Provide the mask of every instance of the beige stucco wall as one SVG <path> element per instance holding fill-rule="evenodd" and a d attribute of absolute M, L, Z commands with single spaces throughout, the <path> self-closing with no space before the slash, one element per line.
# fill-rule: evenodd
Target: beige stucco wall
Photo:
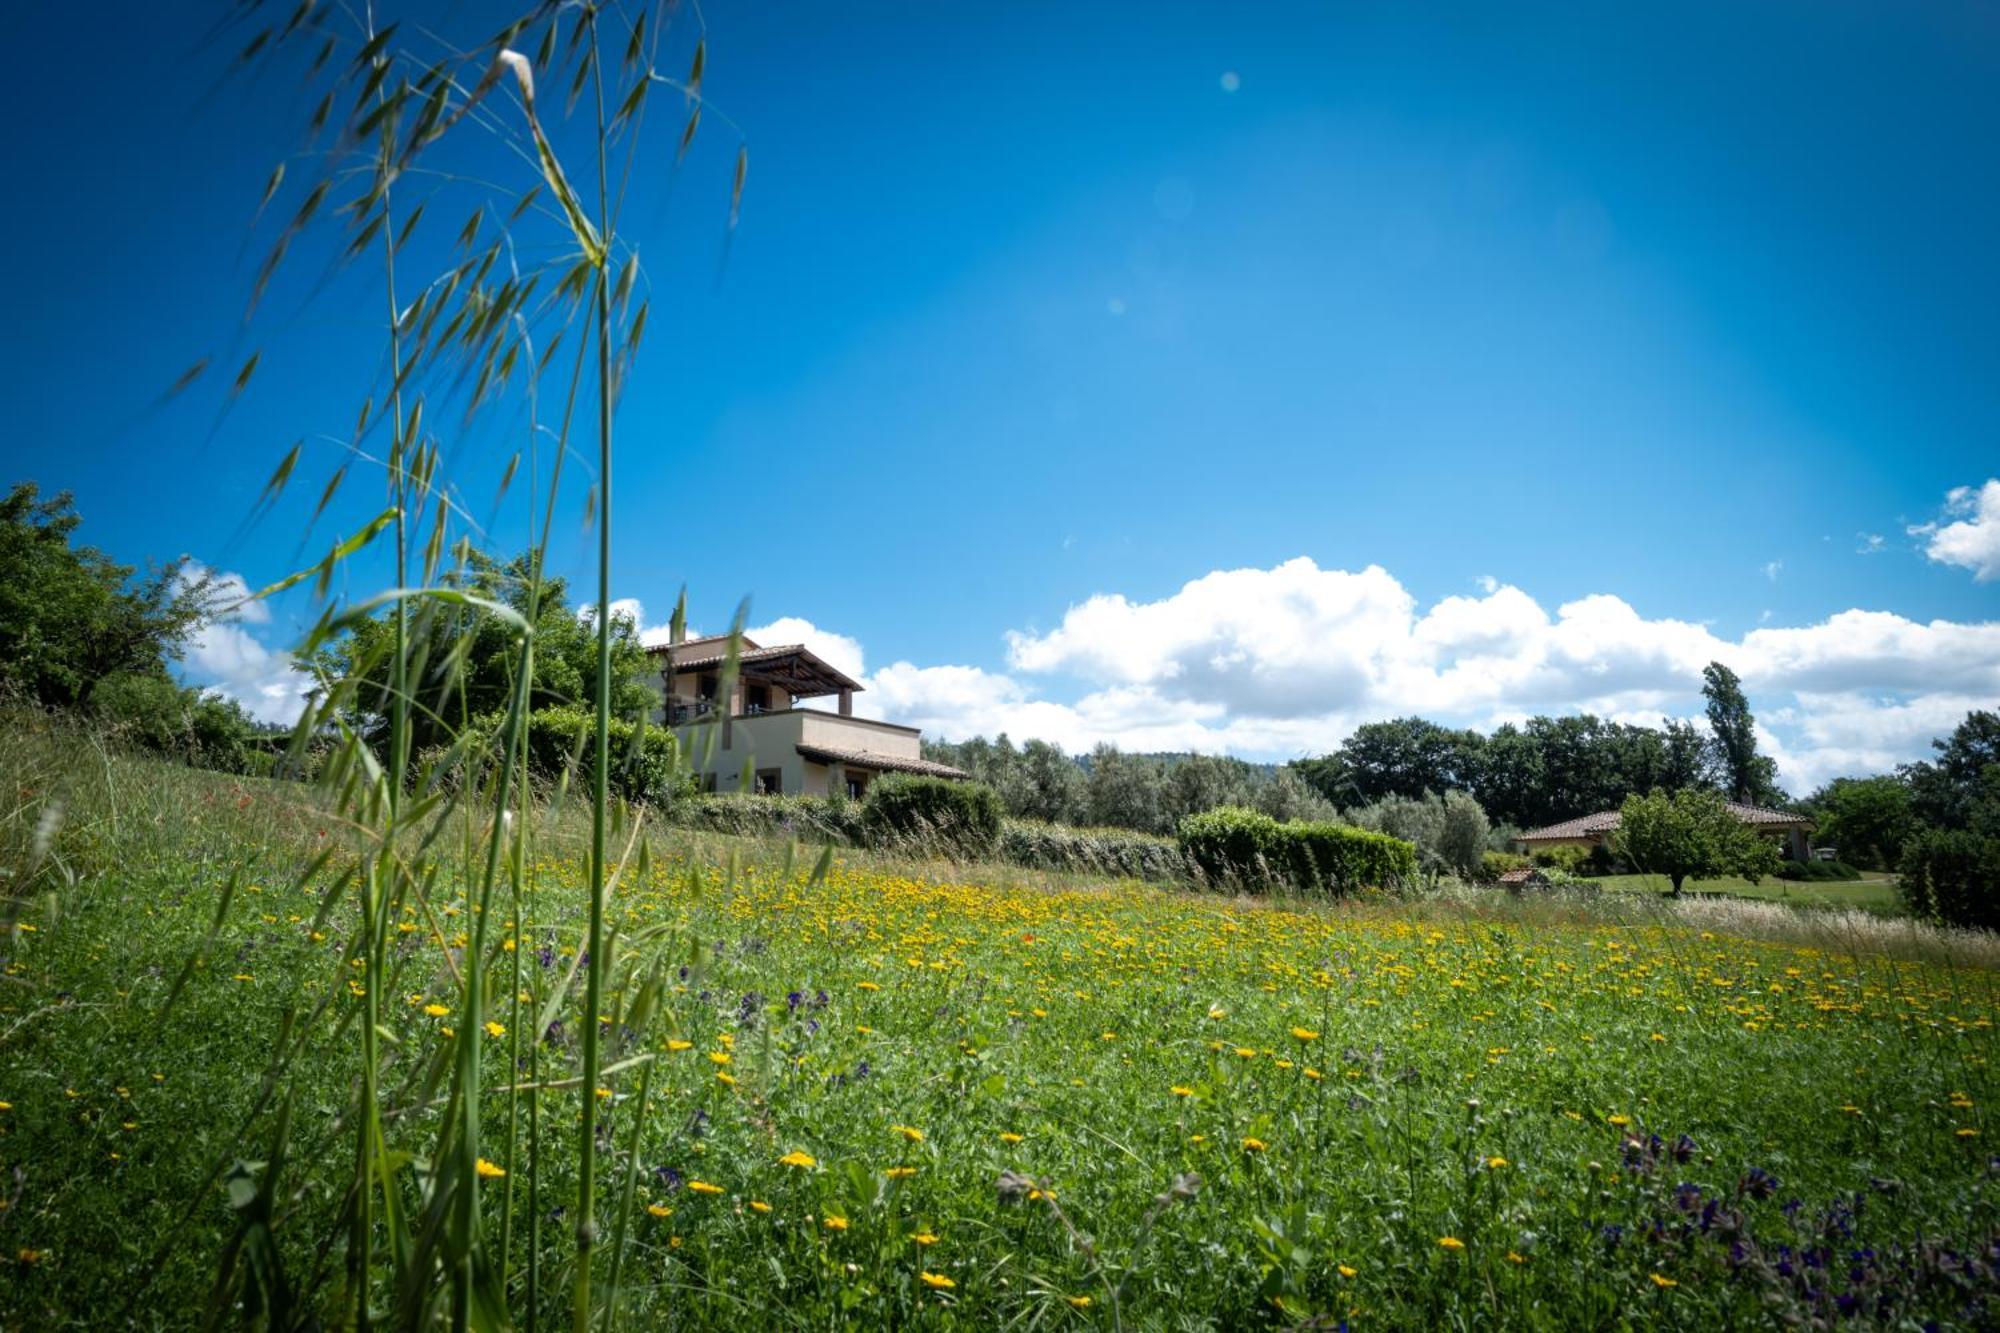
<path fill-rule="evenodd" d="M 830 748 L 871 751 L 898 758 L 921 759 L 920 732 L 916 729 L 872 720 L 802 709 L 797 712 L 805 721 L 800 743 Z"/>
<path fill-rule="evenodd" d="M 687 762 L 699 778 L 714 773 L 718 792 L 739 791 L 747 758 L 753 771 L 780 769 L 780 790 L 787 794 L 827 795 L 834 780 L 845 778 L 840 766 L 809 761 L 797 752 L 800 744 L 846 750 L 863 750 L 899 758 L 921 758 L 920 733 L 915 729 L 804 708 L 756 716 L 731 718 L 726 730 L 720 719 L 710 719 L 674 728 Z"/>

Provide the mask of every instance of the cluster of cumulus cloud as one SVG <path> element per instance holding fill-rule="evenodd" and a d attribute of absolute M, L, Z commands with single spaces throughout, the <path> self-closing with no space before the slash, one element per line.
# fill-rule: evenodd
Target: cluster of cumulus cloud
<path fill-rule="evenodd" d="M 1590 712 L 1613 720 L 1657 724 L 1665 716 L 1699 718 L 1701 668 L 1720 660 L 1740 674 L 1758 712 L 1762 744 L 1792 791 L 1802 793 L 1833 776 L 1882 771 L 1916 757 L 1972 709 L 2000 707 L 2000 622 L 1915 621 L 1893 612 L 1853 609 L 1798 627 L 1759 626 L 1732 640 L 1695 621 L 1648 618 L 1615 594 L 1595 594 L 1549 608 L 1519 587 L 1484 579 L 1476 595 L 1450 596 L 1424 607 L 1387 569 L 1329 570 L 1302 556 L 1274 567 L 1213 571 L 1154 601 L 1102 593 L 1068 609 L 1051 630 L 1007 633 L 1003 669 L 898 660 L 870 671 L 861 642 L 807 620 L 789 616 L 748 630 L 763 645 L 802 643 L 867 686 L 856 711 L 920 726 L 931 736 L 1042 738 L 1076 753 L 1107 741 L 1129 750 L 1191 750 L 1271 760 L 1324 753 L 1365 722 L 1409 714 L 1485 729 L 1540 713 Z M 298 685 L 245 624 L 222 621 L 190 646 L 190 674 L 240 698 L 257 717 L 296 715 Z M 1941 518 L 1909 530 L 1930 560 L 1969 569 L 1981 582 L 2000 577 L 2000 479 L 1951 492 Z M 667 636 L 635 598 L 615 604 L 653 642 Z"/>
<path fill-rule="evenodd" d="M 1074 752 L 1107 741 L 1135 750 L 1189 750 L 1276 759 L 1325 752 L 1363 722 L 1410 714 L 1483 729 L 1538 713 L 1592 712 L 1615 720 L 1647 723 L 1699 714 L 1702 667 L 1721 660 L 1739 673 L 1759 710 L 1763 743 L 1794 790 L 1846 773 L 1881 771 L 1920 755 L 1970 709 L 2000 705 L 2000 623 L 1919 622 L 1888 612 L 1849 610 L 1804 628 L 1757 628 L 1734 640 L 1690 621 L 1646 618 L 1621 598 L 1600 593 L 1547 609 L 1519 587 L 1491 582 L 1477 595 L 1447 597 L 1425 608 L 1385 569 L 1332 570 L 1303 557 L 1276 566 L 1212 572 L 1153 602 L 1107 593 L 1073 606 L 1048 632 L 1008 634 L 1005 670 L 897 661 L 868 672 L 859 643 L 795 618 L 749 631 L 760 643 L 803 642 L 869 686 L 856 707 L 951 738 L 998 734 L 1049 739 Z"/>

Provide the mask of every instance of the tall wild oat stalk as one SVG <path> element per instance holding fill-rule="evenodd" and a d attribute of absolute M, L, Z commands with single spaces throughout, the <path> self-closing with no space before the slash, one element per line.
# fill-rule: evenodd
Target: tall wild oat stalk
<path fill-rule="evenodd" d="M 637 254 L 618 232 L 618 208 L 635 173 L 654 170 L 641 145 L 648 100 L 663 91 L 681 102 L 675 164 L 685 157 L 705 116 L 736 128 L 704 101 L 705 36 L 674 30 L 672 5 L 533 4 L 476 45 L 460 48 L 367 5 L 238 0 L 222 39 L 242 41 L 235 64 L 301 71 L 312 102 L 304 149 L 270 173 L 259 215 L 284 196 L 298 199 L 255 275 L 253 310 L 306 237 L 327 233 L 342 268 L 378 257 L 386 330 L 384 382 L 366 398 L 312 514 L 315 524 L 336 501 L 355 463 L 382 468 L 387 503 L 316 562 L 261 591 L 264 597 L 310 582 L 323 608 L 299 655 L 316 664 L 317 688 L 293 736 L 294 757 L 315 753 L 347 843 L 316 858 L 302 878 L 325 883 L 322 923 L 348 922 L 331 1000 L 287 1015 L 266 1082 L 274 1091 L 291 1083 L 291 1063 L 318 1040 L 350 1040 L 360 1068 L 337 1132 L 350 1138 L 353 1168 L 335 1233 L 281 1244 L 290 1098 L 262 1098 L 238 1137 L 242 1161 L 217 1164 L 242 1223 L 218 1273 L 214 1316 L 235 1308 L 274 1328 L 330 1316 L 361 1329 L 449 1322 L 455 1328 L 534 1327 L 551 1300 L 547 1264 L 567 1265 L 572 1327 L 613 1324 L 634 1164 L 628 1161 L 605 1287 L 592 1291 L 600 1239 L 598 1155 L 615 1157 L 598 1110 L 607 1079 L 651 1076 L 643 1038 L 664 992 L 657 970 L 607 924 L 605 905 L 638 830 L 611 802 L 613 411 L 648 322 Z M 522 953 L 573 928 L 534 891 L 535 801 L 525 772 L 545 574 L 579 404 L 595 405 L 595 477 L 583 507 L 597 537 L 595 720 L 589 744 L 591 821 L 587 916 L 568 972 L 522 966 Z M 525 435 L 503 470 L 503 496 L 526 463 L 529 520 L 523 585 L 498 598 L 473 558 L 480 535 L 446 462 L 480 427 Z M 434 1061 L 405 1055 L 381 1001 L 423 981 L 414 939 L 439 947 L 455 993 L 450 1040 Z M 512 680 L 500 719 L 467 716 L 463 670 L 472 619 L 498 620 L 511 634 Z M 545 1123 L 544 1095 L 578 1099 L 571 1255 L 545 1255 L 540 1225 L 569 1154 Z M 388 590 L 359 602 L 333 599 L 335 582 L 363 553 L 394 570 Z M 574 1073 L 547 1068 L 567 1013 L 582 1029 Z M 641 1054 L 605 1063 L 609 1013 L 639 1037 Z M 374 651 L 353 649 L 347 632 L 383 613 L 394 625 Z M 304 444 L 284 456 L 259 502 L 261 513 L 290 485 Z M 593 208 L 572 183 L 564 161 L 594 161 Z M 291 1273 L 287 1255 L 343 1253 L 337 1283 L 322 1262 Z M 727 218 L 733 228 L 748 161 L 739 136 Z M 470 213 L 449 242 L 429 224 L 469 202 Z M 413 754 L 413 719 L 447 739 Z M 245 392 L 261 355 L 251 354 L 228 390 Z M 525 1180 L 526 1238 L 516 1235 L 516 1191 Z M 507 1078 L 492 1077 L 487 1051 L 506 1051 Z M 635 1155 L 644 1123 L 642 1101 L 628 1140 Z M 550 389 L 562 405 L 551 421 L 540 414 Z M 685 78 L 661 72 L 670 52 Z"/>

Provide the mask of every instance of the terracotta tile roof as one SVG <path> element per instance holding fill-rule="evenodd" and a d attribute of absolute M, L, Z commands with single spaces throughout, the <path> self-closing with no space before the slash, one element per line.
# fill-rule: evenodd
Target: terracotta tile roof
<path fill-rule="evenodd" d="M 1525 884 L 1548 878 L 1544 872 L 1534 867 L 1524 867 L 1506 871 L 1500 875 L 1497 882 L 1502 885 Z"/>
<path fill-rule="evenodd" d="M 1620 811 L 1609 809 L 1517 835 L 1516 842 L 1572 840 L 1597 836 L 1607 836 L 1620 825 Z M 1767 828 L 1810 828 L 1811 820 L 1805 816 L 1734 802 L 1724 802 L 1729 812 L 1744 823 Z"/>
<path fill-rule="evenodd" d="M 862 689 L 861 684 L 829 664 L 801 644 L 758 647 L 746 639 L 737 659 L 740 668 L 774 664 L 794 658 L 802 676 L 812 677 L 816 682 L 836 688 Z M 675 645 L 656 645 L 647 649 L 649 654 L 664 655 L 671 649 L 673 670 L 677 673 L 722 665 L 727 659 L 727 635 Z"/>
<path fill-rule="evenodd" d="M 968 779 L 971 775 L 957 768 L 927 760 L 905 758 L 877 752 L 800 744 L 795 748 L 801 756 L 815 762 L 848 764 L 873 769 L 952 779 Z"/>
<path fill-rule="evenodd" d="M 665 654 L 671 648 L 678 659 L 690 654 L 697 658 L 719 658 L 725 651 L 730 635 L 724 634 L 703 636 L 687 639 L 679 643 L 658 643 L 647 645 L 646 651 L 655 654 Z M 740 641 L 742 648 L 745 652 L 761 648 L 755 641 L 745 636 Z"/>

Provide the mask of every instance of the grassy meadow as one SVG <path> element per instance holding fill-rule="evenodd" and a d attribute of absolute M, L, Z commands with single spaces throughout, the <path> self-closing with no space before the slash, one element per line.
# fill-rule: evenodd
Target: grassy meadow
<path fill-rule="evenodd" d="M 1892 875 L 1877 872 L 1852 881 L 1791 881 L 1766 875 L 1755 882 L 1736 876 L 1688 880 L 1683 892 L 1778 902 L 1805 908 L 1827 907 L 1859 909 L 1894 917 L 1905 910 Z M 1666 879 L 1660 875 L 1620 874 L 1592 878 L 1589 882 L 1608 893 L 1664 893 L 1669 888 Z"/>
<path fill-rule="evenodd" d="M 587 905 L 578 819 L 554 810 L 524 870 L 521 914 L 494 925 L 478 1199 L 517 1326 L 566 1322 L 578 1123 L 586 1091 L 595 1100 L 610 1317 L 659 1328 L 1488 1328 L 1991 1326 L 2000 1214 L 1993 1128 L 1996 942 L 1873 917 L 1695 900 L 1257 902 L 982 866 L 846 855 L 636 826 L 605 917 L 612 975 L 658 976 L 658 990 L 608 986 L 599 1086 L 580 1086 L 576 965 Z M 297 1324 L 338 1317 L 363 983 L 351 962 L 352 902 L 330 898 L 357 839 L 310 790 L 123 758 L 63 732 L 12 730 L 0 743 L 8 875 L 40 865 L 31 892 L 15 880 L 0 1006 L 0 1165 L 5 1168 L 0 1323 L 9 1329 L 172 1327 L 263 1318 L 256 1300 L 282 1293 Z M 448 1073 L 472 912 L 463 886 L 436 876 L 397 920 L 380 1007 L 380 1114 L 397 1143 L 451 1112 Z M 276 1276 L 211 1304 L 220 1266 L 234 1252 Z M 403 1153 L 383 1199 L 416 1208 L 429 1162 Z"/>

